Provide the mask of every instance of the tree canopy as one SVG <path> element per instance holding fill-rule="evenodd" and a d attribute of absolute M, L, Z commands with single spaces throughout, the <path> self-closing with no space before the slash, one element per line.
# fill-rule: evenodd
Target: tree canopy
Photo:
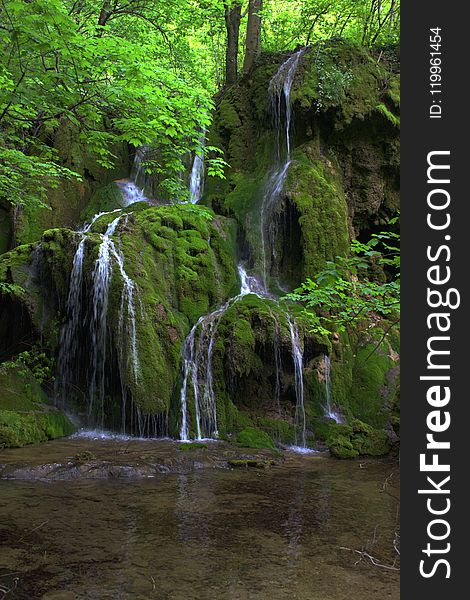
<path fill-rule="evenodd" d="M 164 174 L 164 185 L 170 194 L 174 191 L 182 165 L 182 156 L 200 146 L 200 131 L 209 125 L 214 92 L 248 71 L 260 50 L 284 50 L 334 35 L 344 36 L 364 45 L 396 41 L 398 34 L 399 1 L 315 0 L 167 0 L 160 2 L 148 0 L 0 0 L 0 199 L 13 204 L 46 203 L 47 190 L 61 179 L 78 176 L 60 164 L 51 140 L 52 133 L 60 124 L 67 123 L 76 128 L 81 141 L 103 166 L 108 167 L 113 163 L 113 142 L 124 141 L 135 147 L 158 141 L 159 157 L 151 166 L 154 171 Z M 214 173 L 221 173 L 220 162 L 215 161 L 212 167 Z"/>

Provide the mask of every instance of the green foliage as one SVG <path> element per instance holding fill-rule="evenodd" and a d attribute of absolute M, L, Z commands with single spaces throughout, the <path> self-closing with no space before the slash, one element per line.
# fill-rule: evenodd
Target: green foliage
<path fill-rule="evenodd" d="M 265 19 L 265 42 L 271 49 L 284 48 L 286 43 L 307 45 L 318 40 L 336 36 L 340 36 L 366 46 L 377 44 L 395 43 L 399 40 L 400 30 L 400 0 L 334 0 L 285 0 L 277 3 L 271 0 L 263 12 Z"/>
<path fill-rule="evenodd" d="M 0 282 L 0 294 L 4 294 L 23 295 L 25 294 L 25 290 L 20 286 L 16 284 L 12 284 L 3 282 Z"/>
<path fill-rule="evenodd" d="M 0 8 L 0 18 L 5 25 L 0 31 L 2 54 L 0 61 L 0 197 L 13 204 L 45 204 L 47 189 L 65 177 L 77 176 L 57 163 L 57 156 L 48 140 L 58 126 L 67 123 L 77 127 L 82 144 L 94 155 L 97 163 L 107 168 L 113 166 L 112 144 L 117 141 L 124 141 L 136 147 L 158 140 L 159 157 L 151 169 L 162 176 L 162 187 L 171 193 L 182 167 L 182 155 L 198 146 L 199 129 L 208 127 L 212 105 L 210 81 L 202 77 L 203 85 L 197 85 L 194 76 L 186 72 L 187 63 L 176 68 L 164 45 L 155 41 L 160 34 L 156 26 L 158 9 L 153 2 L 131 3 L 132 11 L 121 2 L 115 2 L 113 18 L 104 26 L 98 25 L 101 6 L 91 2 L 70 3 L 63 0 L 32 0 L 28 2 L 4 0 Z M 216 175 L 224 165 L 215 158 L 210 167 Z M 146 35 L 141 25 L 146 22 L 153 23 Z M 185 3 L 175 1 L 173 8 L 181 8 Z"/>
<path fill-rule="evenodd" d="M 398 243 L 400 234 L 390 231 L 373 235 L 366 244 L 354 239 L 351 244 L 351 254 L 347 257 L 338 256 L 336 261 L 328 261 L 326 268 L 319 272 L 314 279 L 307 279 L 298 290 L 286 297 L 292 300 L 302 302 L 308 310 L 311 318 L 313 331 L 326 335 L 332 329 L 343 332 L 347 326 L 380 317 L 398 321 L 400 297 L 400 277 L 399 273 L 400 259 Z M 376 265 L 392 270 L 389 280 L 385 282 L 373 280 Z M 393 218 L 389 225 L 395 225 L 397 220 Z"/>
<path fill-rule="evenodd" d="M 2 367 L 8 369 L 17 369 L 18 374 L 23 377 L 27 377 L 31 373 L 37 382 L 40 384 L 53 380 L 54 361 L 51 357 L 46 355 L 39 347 L 33 347 L 32 349 L 21 353 L 13 360 L 2 363 Z"/>

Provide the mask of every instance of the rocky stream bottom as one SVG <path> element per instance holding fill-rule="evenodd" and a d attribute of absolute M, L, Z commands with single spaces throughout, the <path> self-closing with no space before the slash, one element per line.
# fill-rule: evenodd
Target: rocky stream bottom
<path fill-rule="evenodd" d="M 277 452 L 237 448 L 222 442 L 184 444 L 168 440 L 102 439 L 76 436 L 18 449 L 0 451 L 0 541 L 0 600 L 85 600 L 395 600 L 399 599 L 398 545 L 398 471 L 395 461 L 373 459 L 337 461 L 321 453 L 302 455 L 289 451 Z"/>

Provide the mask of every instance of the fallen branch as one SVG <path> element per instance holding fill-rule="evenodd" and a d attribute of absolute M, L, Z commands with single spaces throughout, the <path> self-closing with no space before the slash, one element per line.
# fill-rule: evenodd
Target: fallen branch
<path fill-rule="evenodd" d="M 354 564 L 357 564 L 364 558 L 368 559 L 374 566 L 382 568 L 399 572 L 400 568 L 393 565 L 388 565 L 381 562 L 377 559 L 365 551 L 363 551 L 346 547 L 341 547 L 338 549 L 349 551 L 360 555 L 361 559 Z M 400 552 L 397 550 L 398 554 Z"/>

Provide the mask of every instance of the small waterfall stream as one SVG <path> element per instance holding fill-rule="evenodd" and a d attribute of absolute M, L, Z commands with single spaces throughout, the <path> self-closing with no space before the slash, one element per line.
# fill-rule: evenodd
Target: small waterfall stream
<path fill-rule="evenodd" d="M 306 417 L 304 403 L 303 365 L 303 352 L 297 325 L 296 321 L 291 320 L 287 311 L 286 315 L 289 327 L 292 345 L 292 351 L 294 363 L 295 383 L 296 400 L 295 419 L 295 424 L 296 446 L 303 448 L 307 447 L 306 440 Z"/>
<path fill-rule="evenodd" d="M 334 410 L 331 404 L 331 365 L 332 367 L 331 359 L 328 355 L 324 354 L 324 365 L 325 387 L 326 403 L 325 410 L 325 414 L 328 418 L 332 419 L 337 423 L 343 423 L 344 420 L 340 414 Z"/>
<path fill-rule="evenodd" d="M 127 207 L 134 203 L 144 201 L 148 201 L 144 191 L 147 182 L 144 164 L 145 158 L 149 148 L 143 145 L 135 150 L 134 160 L 129 181 L 119 183 L 125 202 L 123 206 Z"/>
<path fill-rule="evenodd" d="M 242 264 L 238 266 L 240 281 L 240 293 L 213 312 L 200 318 L 192 328 L 185 341 L 183 348 L 183 381 L 181 389 L 181 418 L 180 441 L 189 441 L 188 408 L 187 395 L 189 380 L 192 384 L 195 412 L 197 440 L 207 437 L 217 436 L 217 422 L 216 401 L 213 384 L 212 363 L 216 332 L 221 319 L 230 306 L 248 294 L 255 294 L 259 297 L 276 301 L 275 297 L 268 291 L 268 262 L 273 265 L 275 230 L 274 211 L 283 188 L 291 160 L 290 128 L 292 115 L 290 95 L 296 70 L 305 49 L 301 49 L 285 61 L 270 82 L 269 91 L 277 136 L 277 159 L 273 169 L 267 178 L 261 204 L 260 227 L 262 270 L 261 278 L 248 274 Z M 296 402 L 295 417 L 296 445 L 302 450 L 306 448 L 306 419 L 304 403 L 303 364 L 303 350 L 296 320 L 291 319 L 285 310 L 286 319 L 289 327 L 293 358 Z M 276 366 L 275 399 L 280 411 L 280 370 L 281 366 L 279 325 L 275 318 L 275 325 L 277 333 L 274 353 Z M 198 190 L 203 166 L 196 155 L 191 176 L 191 201 L 196 203 L 199 197 L 193 193 L 193 187 Z M 200 329 L 199 338 L 196 345 L 196 333 Z M 283 101 L 285 106 L 284 114 L 282 110 Z"/>
<path fill-rule="evenodd" d="M 190 176 L 189 193 L 190 202 L 194 204 L 199 202 L 202 196 L 204 189 L 204 158 L 203 154 L 196 151 Z M 202 149 L 205 145 L 205 131 L 203 131 L 199 139 L 199 143 Z"/>
<path fill-rule="evenodd" d="M 276 233 L 275 210 L 283 188 L 291 162 L 291 142 L 290 138 L 292 114 L 291 97 L 291 89 L 299 62 L 305 51 L 304 47 L 284 62 L 270 82 L 268 90 L 276 135 L 276 161 L 273 168 L 266 181 L 261 206 L 260 224 L 263 285 L 266 291 L 268 287 L 268 267 L 270 272 L 275 264 L 275 241 Z"/>
<path fill-rule="evenodd" d="M 180 395 L 181 401 L 181 420 L 180 437 L 181 441 L 190 441 L 187 412 L 187 398 L 188 382 L 191 377 L 195 409 L 197 440 L 208 438 L 218 437 L 217 422 L 216 400 L 213 383 L 213 353 L 217 330 L 221 319 L 230 306 L 246 295 L 252 293 L 250 282 L 256 282 L 255 278 L 248 275 L 241 264 L 238 268 L 241 284 L 240 293 L 226 302 L 214 311 L 201 317 L 192 328 L 185 341 L 183 348 L 183 382 Z M 200 331 L 197 345 L 195 340 L 196 332 L 200 327 Z"/>
<path fill-rule="evenodd" d="M 92 275 L 92 286 L 90 292 L 92 310 L 89 319 L 86 315 L 86 298 L 83 289 L 83 266 L 87 236 L 96 220 L 102 216 L 122 211 L 117 209 L 108 213 L 99 213 L 79 231 L 80 239 L 73 261 L 66 307 L 68 318 L 61 330 L 58 363 L 58 374 L 56 388 L 56 397 L 58 404 L 65 407 L 66 400 L 75 383 L 76 363 L 78 357 L 80 329 L 84 328 L 90 344 L 89 384 L 87 398 L 87 412 L 90 423 L 96 421 L 95 401 L 99 401 L 99 426 L 104 427 L 104 403 L 106 383 L 109 290 L 113 271 L 113 264 L 117 264 L 122 281 L 121 301 L 119 318 L 120 352 L 121 371 L 126 366 L 131 368 L 135 381 L 139 372 L 139 367 L 134 299 L 135 295 L 135 284 L 125 271 L 123 256 L 111 238 L 115 233 L 120 221 L 128 215 L 121 214 L 111 221 L 101 239 Z M 122 426 L 125 428 L 125 417 Z"/>

